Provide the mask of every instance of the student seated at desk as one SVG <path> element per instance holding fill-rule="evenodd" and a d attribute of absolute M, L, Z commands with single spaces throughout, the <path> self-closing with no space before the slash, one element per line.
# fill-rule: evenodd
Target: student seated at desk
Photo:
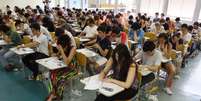
<path fill-rule="evenodd" d="M 95 25 L 95 22 L 93 18 L 89 18 L 87 21 L 88 26 L 85 27 L 83 31 L 83 32 L 80 33 L 81 38 L 83 36 L 90 39 L 95 39 L 98 33 L 97 30 L 98 27 Z"/>
<path fill-rule="evenodd" d="M 158 50 L 162 52 L 163 59 L 162 62 L 162 68 L 166 69 L 168 76 L 166 80 L 166 87 L 165 89 L 167 93 L 171 95 L 172 93 L 171 89 L 172 89 L 173 84 L 173 80 L 175 73 L 175 67 L 172 62 L 171 59 L 172 46 L 170 42 L 166 33 L 161 33 L 158 38 L 159 39 L 158 46 Z"/>
<path fill-rule="evenodd" d="M 76 47 L 76 43 L 74 39 L 74 38 L 70 32 L 64 30 L 64 28 L 56 28 L 55 33 L 55 37 L 54 42 L 55 40 L 56 44 L 60 36 L 67 35 L 70 37 L 71 41 L 71 46 Z M 55 53 L 59 52 L 58 51 L 56 47 L 53 47 L 53 52 Z"/>
<path fill-rule="evenodd" d="M 15 56 L 15 53 L 11 51 L 9 51 L 9 49 L 18 45 L 21 44 L 21 38 L 19 34 L 15 32 L 11 31 L 10 27 L 9 27 L 6 25 L 0 25 L 0 33 L 4 35 L 1 36 L 3 36 L 3 40 L 7 43 L 9 44 L 5 46 L 2 47 L 4 48 L 0 50 L 0 61 L 2 66 L 6 68 L 6 70 L 11 70 L 15 67 L 14 66 L 13 62 L 17 62 L 16 60 L 19 60 L 15 58 L 17 58 L 17 56 Z"/>
<path fill-rule="evenodd" d="M 99 26 L 97 30 L 98 30 L 98 34 L 97 38 L 91 41 L 84 44 L 84 46 L 89 47 L 96 49 L 97 49 L 98 53 L 102 56 L 108 58 L 109 58 L 109 52 L 111 48 L 111 43 L 109 39 L 107 38 L 106 37 L 106 33 L 105 35 L 106 31 L 106 26 L 100 25 L 102 26 Z"/>
<path fill-rule="evenodd" d="M 53 91 L 48 95 L 50 96 L 48 96 L 46 101 L 59 100 L 61 100 L 63 96 L 63 92 L 65 84 L 65 82 L 63 81 L 65 81 L 69 78 L 69 74 L 73 72 L 74 72 L 74 75 L 70 75 L 73 76 L 76 74 L 75 67 L 75 61 L 74 57 L 76 53 L 76 47 L 74 46 L 72 46 L 71 42 L 72 42 L 71 38 L 67 35 L 62 35 L 58 38 L 57 43 L 57 48 L 61 56 L 61 59 L 64 60 L 65 63 L 68 67 L 51 71 L 51 78 L 53 87 Z"/>
<path fill-rule="evenodd" d="M 25 66 L 29 68 L 33 73 L 34 74 L 27 79 L 32 80 L 36 80 L 39 73 L 39 70 L 38 65 L 35 60 L 46 58 L 48 57 L 48 40 L 46 36 L 42 33 L 40 32 L 40 28 L 41 28 L 39 24 L 37 23 L 33 23 L 31 26 L 32 32 L 34 36 L 33 37 L 33 41 L 31 43 L 19 45 L 18 48 L 28 47 L 31 48 L 36 48 L 36 52 L 25 56 L 25 57 L 22 58 L 22 60 Z"/>
<path fill-rule="evenodd" d="M 113 53 L 111 58 L 110 58 L 106 64 L 105 68 L 104 69 L 100 74 L 100 76 L 99 78 L 105 82 L 113 83 L 118 85 L 121 87 L 125 88 L 125 90 L 111 97 L 107 97 L 101 94 L 96 97 L 95 101 L 112 101 L 123 100 L 127 100 L 131 99 L 135 96 L 137 92 L 137 88 L 135 84 L 137 72 L 137 68 L 135 64 L 135 62 L 134 64 L 131 55 L 130 57 L 129 51 L 126 45 L 122 44 L 119 44 L 115 49 Z M 111 70 L 113 70 L 112 78 L 111 79 L 105 78 L 108 73 Z"/>
<path fill-rule="evenodd" d="M 32 33 L 31 29 L 28 24 L 25 23 L 19 20 L 16 20 L 15 25 L 17 33 L 19 31 L 23 32 L 18 34 L 22 35 L 32 35 Z"/>
<path fill-rule="evenodd" d="M 155 79 L 155 75 L 158 71 L 159 68 L 161 64 L 162 57 L 162 53 L 158 50 L 155 49 L 156 45 L 155 46 L 154 42 L 150 41 L 146 41 L 143 46 L 143 50 L 140 51 L 134 58 L 135 61 L 141 59 L 142 64 L 141 64 L 139 68 L 146 69 L 152 72 L 147 75 L 142 76 L 142 80 L 141 85 L 142 86 L 150 82 Z"/>

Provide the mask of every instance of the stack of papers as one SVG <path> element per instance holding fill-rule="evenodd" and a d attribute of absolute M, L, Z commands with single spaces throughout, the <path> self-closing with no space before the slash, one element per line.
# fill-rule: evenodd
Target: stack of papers
<path fill-rule="evenodd" d="M 99 75 L 95 75 L 90 77 L 89 77 L 82 80 L 80 81 L 85 84 L 85 85 L 84 89 L 87 90 L 98 90 L 98 92 L 106 96 L 110 97 L 123 91 L 125 89 L 113 83 L 107 83 L 99 80 Z"/>
<path fill-rule="evenodd" d="M 37 63 L 51 70 L 53 70 L 67 67 L 67 66 L 64 62 L 57 59 L 57 57 L 51 57 L 49 58 L 48 58 L 36 60 Z"/>

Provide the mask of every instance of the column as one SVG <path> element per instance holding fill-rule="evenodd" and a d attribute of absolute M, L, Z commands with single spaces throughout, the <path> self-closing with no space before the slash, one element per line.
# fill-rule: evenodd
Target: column
<path fill-rule="evenodd" d="M 169 0 L 164 0 L 162 12 L 166 15 L 167 15 L 168 8 Z"/>
<path fill-rule="evenodd" d="M 140 12 L 141 4 L 141 0 L 136 0 L 136 6 L 137 4 L 136 11 L 135 13 L 139 13 Z"/>
<path fill-rule="evenodd" d="M 193 21 L 198 21 L 201 8 L 201 4 L 200 6 L 201 2 L 201 0 L 196 0 L 196 3 L 193 16 Z"/>

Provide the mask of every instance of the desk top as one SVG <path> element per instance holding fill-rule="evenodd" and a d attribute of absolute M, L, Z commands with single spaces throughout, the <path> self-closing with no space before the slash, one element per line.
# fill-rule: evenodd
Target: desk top
<path fill-rule="evenodd" d="M 79 53 L 81 53 L 87 57 L 88 57 L 88 58 L 97 56 L 98 54 L 86 48 L 82 48 L 84 49 L 77 49 L 76 51 Z"/>
<path fill-rule="evenodd" d="M 45 67 L 50 70 L 54 70 L 64 68 L 68 66 L 62 61 L 57 59 L 59 58 L 56 57 L 50 57 L 48 58 L 36 60 L 37 63 Z"/>
<path fill-rule="evenodd" d="M 9 49 L 18 55 L 25 55 L 30 54 L 35 52 L 33 49 L 29 48 L 21 48 L 17 49 L 16 47 L 14 48 Z"/>
<path fill-rule="evenodd" d="M 95 76 L 88 77 L 80 81 L 85 84 L 85 85 L 84 89 L 89 90 L 98 90 L 98 92 L 106 96 L 110 97 L 116 94 L 118 94 L 118 93 L 123 91 L 125 89 L 113 83 L 109 83 L 103 82 L 99 80 L 99 74 L 97 75 L 93 75 Z"/>
<path fill-rule="evenodd" d="M 3 40 L 0 40 L 0 46 L 10 45 L 8 44 L 10 43 L 7 43 Z"/>
<path fill-rule="evenodd" d="M 143 65 L 138 66 L 141 68 L 139 68 L 139 72 L 143 75 L 141 76 L 145 76 L 153 72 L 147 69 L 148 68 L 141 67 Z"/>

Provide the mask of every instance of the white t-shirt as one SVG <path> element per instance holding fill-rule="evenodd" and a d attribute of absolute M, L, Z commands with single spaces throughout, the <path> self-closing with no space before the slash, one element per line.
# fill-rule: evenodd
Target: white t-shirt
<path fill-rule="evenodd" d="M 189 33 L 185 35 L 181 38 L 184 40 L 184 43 L 188 42 L 189 43 L 191 41 L 192 37 L 193 36 Z"/>
<path fill-rule="evenodd" d="M 74 38 L 70 32 L 65 30 L 65 34 L 69 36 L 71 40 L 71 45 L 75 47 L 76 47 L 76 43 L 74 39 Z"/>
<path fill-rule="evenodd" d="M 46 54 L 47 56 L 48 54 L 48 43 L 47 36 L 43 35 L 45 34 L 40 34 L 40 36 L 38 36 L 34 35 L 33 37 L 33 41 L 35 41 L 39 43 L 40 44 L 36 47 L 36 51 L 42 53 Z"/>
<path fill-rule="evenodd" d="M 92 27 L 88 26 L 87 25 L 83 31 L 85 34 L 86 32 L 86 37 L 93 37 L 98 34 L 97 28 L 98 28 L 96 25 Z"/>
<path fill-rule="evenodd" d="M 41 30 L 40 28 L 40 32 L 44 34 L 46 36 L 47 36 L 48 41 L 52 41 L 52 38 L 48 30 L 46 30 L 48 29 L 42 26 L 40 26 Z"/>
<path fill-rule="evenodd" d="M 141 51 L 134 57 L 137 59 L 141 59 L 142 61 L 142 65 L 150 65 L 148 66 L 153 65 L 161 65 L 162 59 L 162 53 L 158 50 L 155 49 L 154 52 L 153 56 L 148 56 L 142 51 Z"/>

